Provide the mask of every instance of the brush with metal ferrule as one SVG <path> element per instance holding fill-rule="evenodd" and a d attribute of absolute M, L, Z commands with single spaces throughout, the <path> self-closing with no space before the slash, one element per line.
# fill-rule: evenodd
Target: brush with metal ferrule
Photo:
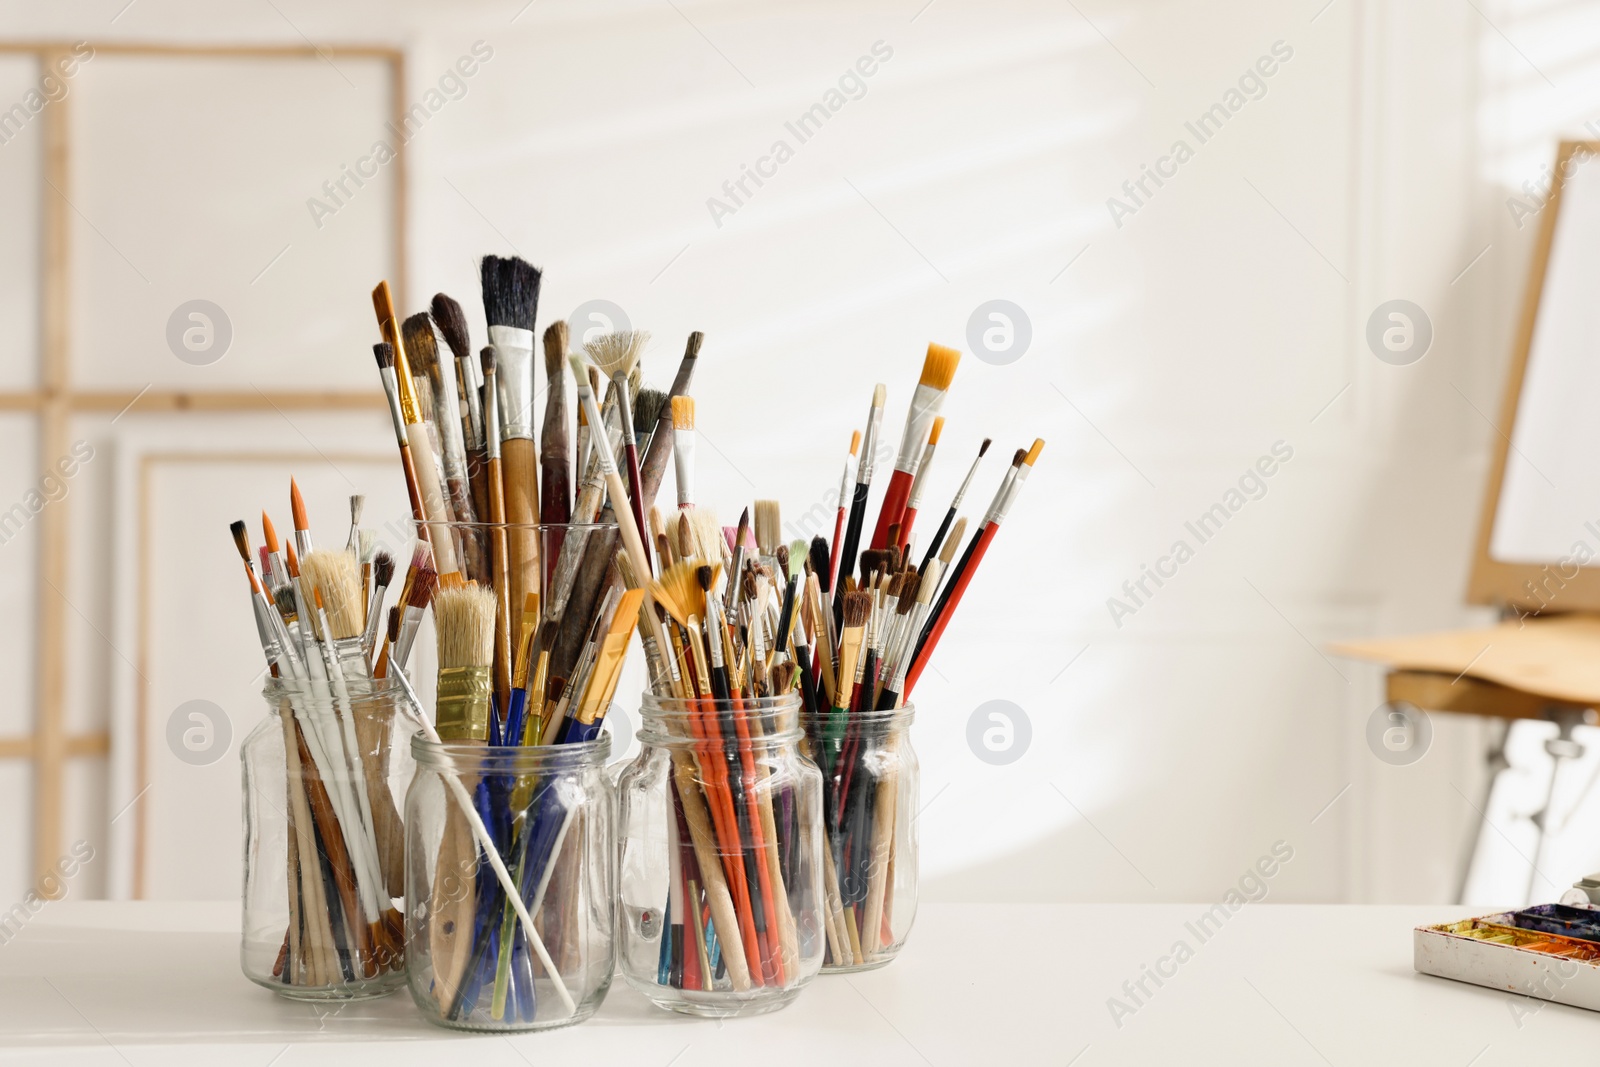
<path fill-rule="evenodd" d="M 425 311 L 407 317 L 401 327 L 404 344 L 416 380 L 428 384 L 425 392 L 419 388 L 419 402 L 432 405 L 423 414 L 437 440 L 445 505 L 450 518 L 459 523 L 476 523 L 478 516 L 472 494 L 460 405 L 460 393 L 456 381 L 456 361 L 441 357 L 434 320 Z M 489 577 L 486 550 L 470 528 L 456 533 L 452 540 L 459 541 L 464 575 L 471 579 L 487 581 Z"/>
<path fill-rule="evenodd" d="M 405 667 L 426 607 L 434 597 L 435 590 L 440 587 L 429 544 L 425 542 L 419 542 L 415 550 L 411 571 L 408 577 L 408 586 L 400 633 L 391 655 L 391 661 L 401 669 Z"/>
<path fill-rule="evenodd" d="M 1044 445 L 1043 439 L 1037 439 L 1008 475 L 989 510 L 981 527 L 971 540 L 943 589 L 919 642 L 905 682 L 905 693 L 910 694 L 920 676 L 988 548 L 1021 490 Z"/>
<path fill-rule="evenodd" d="M 585 345 L 585 352 L 592 363 L 612 382 L 615 389 L 623 442 L 623 465 L 627 480 L 628 494 L 626 503 L 613 499 L 612 506 L 617 509 L 627 506 L 632 512 L 636 526 L 641 531 L 646 528 L 645 515 L 642 499 L 638 453 L 635 435 L 629 384 L 629 377 L 637 366 L 640 355 L 649 335 L 635 330 L 603 334 Z M 651 559 L 648 543 L 642 541 L 647 562 Z"/>
<path fill-rule="evenodd" d="M 493 524 L 489 532 L 491 557 L 497 603 L 494 661 L 496 692 L 509 696 L 511 664 L 510 643 L 511 621 L 510 617 L 512 574 L 510 539 L 505 525 L 507 518 L 504 490 L 502 447 L 502 422 L 500 414 L 498 380 L 498 350 L 491 345 L 482 350 L 481 363 L 484 380 L 484 411 L 486 442 L 485 465 L 489 522 Z"/>
<path fill-rule="evenodd" d="M 572 356 L 574 377 L 580 380 L 579 399 L 588 412 L 591 423 L 602 431 L 593 435 L 593 441 L 607 488 L 614 502 L 626 501 L 626 493 L 597 408 L 594 393 L 588 382 L 581 356 Z M 640 527 L 636 524 L 632 510 L 620 505 L 615 512 L 619 533 L 625 549 L 641 581 L 646 580 L 652 572 L 642 541 Z M 652 599 L 646 589 L 642 610 L 645 634 L 661 650 L 667 646 Z M 652 685 L 663 686 L 668 682 L 659 676 L 652 679 Z"/>
<path fill-rule="evenodd" d="M 886 396 L 886 387 L 880 383 L 875 386 L 866 429 L 863 435 L 861 452 L 843 547 L 836 565 L 836 573 L 840 576 L 848 575 L 854 571 L 875 463 L 875 455 Z M 842 609 L 840 601 L 835 600 L 836 624 Z"/>
<path fill-rule="evenodd" d="M 294 531 L 294 543 L 301 560 L 312 551 L 312 542 L 305 504 L 300 490 L 295 479 L 291 476 L 291 487 L 290 491 L 292 520 Z"/>
<path fill-rule="evenodd" d="M 958 489 L 942 521 L 928 547 L 922 563 L 919 568 L 919 573 L 925 573 L 929 563 L 938 555 L 962 502 L 987 451 L 992 443 L 990 438 L 984 438 L 980 445 L 978 453 Z"/>
<path fill-rule="evenodd" d="M 244 563 L 252 594 L 252 610 L 264 656 L 276 674 L 287 677 L 294 677 L 293 669 L 286 660 L 288 653 L 285 642 L 281 638 L 270 617 L 276 613 L 272 610 L 250 559 L 250 551 L 244 522 L 240 520 L 230 524 L 230 531 Z"/>
<path fill-rule="evenodd" d="M 900 523 L 899 537 L 897 543 L 905 551 L 909 551 L 912 528 L 919 509 L 923 491 L 945 420 L 941 415 L 935 418 L 915 473 Z"/>
<path fill-rule="evenodd" d="M 957 350 L 930 343 L 917 387 L 913 394 L 893 475 L 885 496 L 871 544 L 872 549 L 887 547 L 889 526 L 902 523 L 902 517 L 922 452 L 954 375 L 960 356 Z"/>
<path fill-rule="evenodd" d="M 263 571 L 263 583 L 270 588 L 275 588 L 288 582 L 288 573 L 284 564 L 276 531 L 267 512 L 263 510 L 261 514 L 265 548 L 268 554 L 268 566 Z"/>
<path fill-rule="evenodd" d="M 510 606 L 520 606 L 529 592 L 540 592 L 539 538 L 535 527 L 540 513 L 534 403 L 536 387 L 534 328 L 541 282 L 541 271 L 519 258 L 484 257 L 481 263 L 481 282 L 490 343 L 495 351 L 503 493 L 508 549 L 508 569 L 496 570 L 497 585 L 506 587 L 506 608 L 502 622 L 509 624 Z"/>
<path fill-rule="evenodd" d="M 416 391 L 400 328 L 387 282 L 381 282 L 372 292 L 374 307 L 385 342 L 392 346 L 399 404 L 412 461 L 411 475 L 416 479 L 417 498 L 413 500 L 414 519 L 431 524 L 418 530 L 427 529 L 427 539 L 434 542 L 434 558 L 441 585 L 452 585 L 463 581 L 453 539 L 446 524 L 449 512 L 445 503 L 437 465 L 432 459 L 432 445 Z"/>
<path fill-rule="evenodd" d="M 850 448 L 842 469 L 839 487 L 834 530 L 831 542 L 829 564 L 826 570 L 817 571 L 825 591 L 831 590 L 838 577 L 843 534 L 851 491 L 851 471 L 857 467 L 857 457 L 862 437 L 861 431 L 853 429 Z"/>
<path fill-rule="evenodd" d="M 677 502 L 680 509 L 692 507 L 695 503 L 695 461 L 696 443 L 694 398 L 686 395 L 673 397 L 670 401 L 673 433 L 673 453 L 676 476 Z"/>
<path fill-rule="evenodd" d="M 366 624 L 362 634 L 361 647 L 367 658 L 372 656 L 382 622 L 382 607 L 387 589 L 394 575 L 394 559 L 388 552 L 380 551 L 375 556 L 373 567 L 373 590 L 366 609 Z"/>

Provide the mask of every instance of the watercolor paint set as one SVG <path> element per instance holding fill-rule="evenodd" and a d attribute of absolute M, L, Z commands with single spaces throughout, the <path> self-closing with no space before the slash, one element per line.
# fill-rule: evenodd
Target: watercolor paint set
<path fill-rule="evenodd" d="M 1519 910 L 1447 923 L 1417 927 L 1414 931 L 1414 968 L 1419 972 L 1600 1012 L 1600 910 L 1559 904 L 1543 904 Z"/>

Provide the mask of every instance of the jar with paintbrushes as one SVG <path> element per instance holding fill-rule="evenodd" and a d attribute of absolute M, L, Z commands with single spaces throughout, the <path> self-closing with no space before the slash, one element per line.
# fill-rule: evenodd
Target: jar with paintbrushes
<path fill-rule="evenodd" d="M 843 715 L 831 710 L 803 716 L 803 751 L 822 768 L 827 854 L 824 859 L 824 886 L 828 916 L 825 973 L 848 972 L 879 968 L 895 958 L 910 931 L 917 906 L 919 764 L 909 736 L 915 708 L 907 705 Z"/>
<path fill-rule="evenodd" d="M 411 741 L 419 770 L 407 797 L 406 936 L 409 983 L 414 1001 L 429 1021 L 451 1028 L 482 1031 L 528 1031 L 571 1025 L 590 1017 L 605 997 L 614 969 L 614 804 L 605 766 L 611 743 L 603 728 L 644 594 L 613 581 L 614 524 L 437 523 L 427 528 L 433 546 L 448 542 L 462 559 L 471 541 L 484 545 L 482 568 L 468 580 L 441 586 L 431 598 L 437 668 L 431 705 L 417 700 L 424 729 Z M 401 670 L 396 677 L 410 691 L 411 679 Z"/>
<path fill-rule="evenodd" d="M 619 776 L 619 951 L 621 971 L 629 984 L 660 1007 L 695 1015 L 725 1017 L 769 1012 L 789 1004 L 819 972 L 826 949 L 823 868 L 822 780 L 817 768 L 800 754 L 799 698 L 790 691 L 774 697 L 714 697 L 708 693 L 683 699 L 645 694 L 641 706 L 640 754 Z M 708 677 L 721 666 L 700 659 L 698 677 Z"/>
<path fill-rule="evenodd" d="M 610 750 L 610 734 L 602 733 L 593 741 L 563 745 L 491 746 L 471 741 L 434 743 L 419 735 L 411 742 L 418 770 L 407 798 L 407 892 L 414 905 L 408 920 L 408 968 L 413 999 L 424 1016 L 445 1027 L 482 1031 L 528 1031 L 572 1025 L 591 1017 L 604 999 L 614 972 L 613 801 L 605 766 Z M 453 792 L 457 781 L 471 792 L 518 891 L 514 899 L 500 887 Z"/>
<path fill-rule="evenodd" d="M 403 873 L 404 830 L 397 804 L 411 778 L 411 757 L 403 739 L 395 744 L 398 688 L 355 671 L 339 675 L 341 656 L 319 657 L 317 678 L 273 678 L 264 691 L 269 713 L 242 745 L 245 833 L 241 966 L 248 978 L 288 998 L 338 1001 L 385 995 L 405 983 Z"/>

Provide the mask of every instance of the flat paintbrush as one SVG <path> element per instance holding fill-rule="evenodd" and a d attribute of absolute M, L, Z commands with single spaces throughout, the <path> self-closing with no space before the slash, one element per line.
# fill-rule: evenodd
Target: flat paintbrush
<path fill-rule="evenodd" d="M 876 550 L 888 546 L 888 526 L 902 523 L 902 517 L 919 461 L 931 431 L 932 422 L 938 415 L 960 359 L 960 351 L 930 342 L 917 387 L 913 394 L 894 471 L 884 498 L 871 545 Z"/>

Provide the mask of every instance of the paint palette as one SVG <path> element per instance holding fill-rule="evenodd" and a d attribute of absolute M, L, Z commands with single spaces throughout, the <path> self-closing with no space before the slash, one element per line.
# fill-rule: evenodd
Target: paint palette
<path fill-rule="evenodd" d="M 1424 973 L 1600 1012 L 1600 911 L 1556 905 L 1541 905 L 1532 908 L 1443 924 L 1419 927 L 1414 930 L 1414 969 Z"/>

